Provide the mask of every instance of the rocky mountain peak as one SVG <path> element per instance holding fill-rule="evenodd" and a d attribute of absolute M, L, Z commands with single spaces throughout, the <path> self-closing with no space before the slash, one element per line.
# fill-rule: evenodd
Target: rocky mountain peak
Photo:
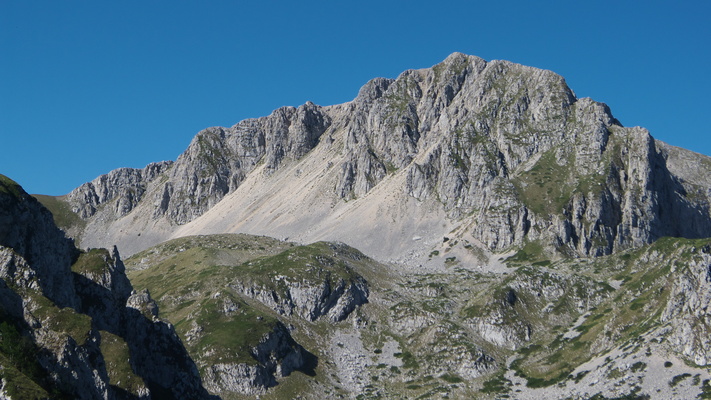
<path fill-rule="evenodd" d="M 375 78 L 364 85 L 353 102 L 325 107 L 311 103 L 277 109 L 270 116 L 245 120 L 229 128 L 214 127 L 201 131 L 175 163 L 144 179 L 116 181 L 114 191 L 94 190 L 96 197 L 69 196 L 72 207 L 88 220 L 86 245 L 112 245 L 117 243 L 130 254 L 165 239 L 179 231 L 191 234 L 220 225 L 225 230 L 278 235 L 301 234 L 305 241 L 327 239 L 345 241 L 377 256 L 386 252 L 377 248 L 379 241 L 397 242 L 400 249 L 413 249 L 402 227 L 409 225 L 407 211 L 395 218 L 393 228 L 369 249 L 368 239 L 351 239 L 349 218 L 360 220 L 354 200 L 366 199 L 380 205 L 379 218 L 392 219 L 387 210 L 417 202 L 444 214 L 446 228 L 421 232 L 431 241 L 440 236 L 454 233 L 473 238 L 486 251 L 499 252 L 534 241 L 561 254 L 600 255 L 645 243 L 663 235 L 703 236 L 711 227 L 708 219 L 702 219 L 691 228 L 670 217 L 688 215 L 690 209 L 708 209 L 708 194 L 689 197 L 684 193 L 697 192 L 694 181 L 671 174 L 655 140 L 644 130 L 622 127 L 605 104 L 586 98 L 578 99 L 562 77 L 552 72 L 499 60 L 489 61 L 456 52 L 431 68 L 405 71 L 395 79 Z M 84 211 L 87 205 L 107 201 L 114 205 L 104 208 L 100 217 Z M 286 206 L 297 191 L 316 206 Z M 259 216 L 279 210 L 282 222 L 273 223 Z M 326 218 L 337 204 L 343 210 L 338 218 Z M 127 230 L 141 230 L 144 236 L 127 236 Z M 285 192 L 271 196 L 278 190 L 271 182 L 278 181 Z M 227 198 L 234 203 L 223 208 L 215 208 Z M 124 176 L 138 172 L 116 171 L 113 175 Z M 210 228 L 179 228 L 188 224 Z M 320 220 L 309 219 L 308 214 L 321 215 Z M 395 259 L 406 256 L 398 251 Z"/>
<path fill-rule="evenodd" d="M 74 205 L 73 211 L 85 219 L 94 215 L 98 210 L 99 206 L 114 199 L 118 199 L 111 211 L 115 216 L 120 217 L 129 213 L 141 200 L 146 190 L 147 184 L 170 168 L 172 161 L 165 161 L 152 163 L 142 169 L 126 168 L 120 168 L 112 171 L 78 187 L 67 195 L 69 201 Z"/>
<path fill-rule="evenodd" d="M 371 104 L 373 100 L 377 99 L 383 96 L 384 92 L 388 89 L 389 85 L 394 81 L 393 79 L 381 78 L 374 78 L 365 84 L 360 90 L 354 102 L 361 104 L 364 106 Z"/>

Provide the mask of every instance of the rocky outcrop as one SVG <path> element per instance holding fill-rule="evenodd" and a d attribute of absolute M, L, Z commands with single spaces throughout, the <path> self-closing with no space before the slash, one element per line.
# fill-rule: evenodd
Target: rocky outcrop
<path fill-rule="evenodd" d="M 125 274 L 125 268 L 116 247 L 110 252 L 105 249 L 93 249 L 80 255 L 73 267 L 74 273 L 74 285 L 76 289 L 80 305 L 76 308 L 91 316 L 95 325 L 98 329 L 113 332 L 119 332 L 123 323 L 121 310 L 125 308 L 133 287 Z"/>
<path fill-rule="evenodd" d="M 143 169 L 121 168 L 112 171 L 78 187 L 68 194 L 66 198 L 72 207 L 73 212 L 77 213 L 80 217 L 86 219 L 95 215 L 101 206 L 112 201 L 114 205 L 105 211 L 112 217 L 116 218 L 124 216 L 134 209 L 142 199 L 148 187 L 148 184 L 170 168 L 173 163 L 172 161 L 165 161 L 150 164 Z"/>
<path fill-rule="evenodd" d="M 211 365 L 205 370 L 204 377 L 206 387 L 211 391 L 217 393 L 225 391 L 255 395 L 265 393 L 267 388 L 274 386 L 276 382 L 273 375 L 270 375 L 267 370 L 258 366 L 243 364 L 230 364 L 221 363 Z"/>
<path fill-rule="evenodd" d="M 583 314 L 592 309 L 608 298 L 612 289 L 606 284 L 581 276 L 562 274 L 529 267 L 525 267 L 518 270 L 512 278 L 506 279 L 505 285 L 494 291 L 483 306 L 474 306 L 466 312 L 470 315 L 466 323 L 486 341 L 505 348 L 516 349 L 536 338 L 547 334 L 551 325 L 571 325 L 577 316 Z"/>
<path fill-rule="evenodd" d="M 456 53 L 431 68 L 405 71 L 396 79 L 377 78 L 367 83 L 352 102 L 323 108 L 313 104 L 280 108 L 267 117 L 243 121 L 230 128 L 210 128 L 200 132 L 172 166 L 164 162 L 141 170 L 117 170 L 71 193 L 68 201 L 88 223 L 81 243 L 91 246 L 119 244 L 129 255 L 170 237 L 182 225 L 200 219 L 200 234 L 230 220 L 239 226 L 224 229 L 278 236 L 284 231 L 301 234 L 305 241 L 350 239 L 349 244 L 375 253 L 377 246 L 347 230 L 360 222 L 354 200 L 370 197 L 378 203 L 423 204 L 445 214 L 449 224 L 459 226 L 490 251 L 499 251 L 534 240 L 565 255 L 597 256 L 651 242 L 662 236 L 701 237 L 711 234 L 706 173 L 686 174 L 675 165 L 711 172 L 711 163 L 702 155 L 692 155 L 655 141 L 643 128 L 623 128 L 605 105 L 586 98 L 578 99 L 563 78 L 554 73 L 503 61 L 491 61 Z M 315 203 L 309 207 L 288 204 L 290 200 L 258 200 L 258 194 L 274 191 L 272 177 L 303 192 L 299 197 Z M 401 233 L 411 225 L 404 210 L 384 239 L 407 252 L 410 235 Z M 239 190 L 245 197 L 231 196 L 225 210 L 204 216 L 229 194 Z M 249 223 L 253 218 L 277 210 L 276 218 Z M 301 161 L 320 172 L 289 169 Z M 296 189 L 285 190 L 279 197 L 293 196 Z M 432 232 L 433 237 L 449 232 Z M 382 204 L 389 211 L 395 206 Z M 692 217 L 693 223 L 680 222 Z"/>
<path fill-rule="evenodd" d="M 215 393 L 226 392 L 234 392 L 248 394 L 263 394 L 267 389 L 276 385 L 276 379 L 288 376 L 294 371 L 304 368 L 305 364 L 305 350 L 293 340 L 284 324 L 278 323 L 273 329 L 261 339 L 259 344 L 252 349 L 251 354 L 256 363 L 252 364 L 242 363 L 217 363 L 209 366 L 205 369 L 204 378 L 206 387 Z"/>
<path fill-rule="evenodd" d="M 201 378 L 194 362 L 188 353 L 172 325 L 167 322 L 148 318 L 137 310 L 128 308 L 126 315 L 128 328 L 125 333 L 126 340 L 129 347 L 135 372 L 144 379 L 153 396 L 160 398 L 209 398 L 208 393 L 203 387 Z"/>
<path fill-rule="evenodd" d="M 116 248 L 111 252 L 99 248 L 80 253 L 55 225 L 50 213 L 16 184 L 1 175 L 0 202 L 3 206 L 0 212 L 0 302 L 0 316 L 5 328 L 26 338 L 32 350 L 25 349 L 22 361 L 7 357 L 11 363 L 2 367 L 17 368 L 36 387 L 79 399 L 154 398 L 208 398 L 197 371 L 171 325 L 156 319 L 148 319 L 136 309 L 125 307 L 133 289 L 125 274 L 125 269 Z M 116 357 L 108 364 L 101 347 L 102 337 L 101 332 L 108 332 L 126 343 L 129 349 L 125 357 Z M 121 382 L 111 381 L 110 377 L 123 375 L 138 375 L 137 380 L 146 383 L 136 383 L 129 387 L 123 387 Z"/>
<path fill-rule="evenodd" d="M 406 193 L 418 199 L 437 198 L 455 221 L 475 212 L 478 218 L 471 231 L 472 235 L 491 250 L 500 250 L 529 238 L 538 239 L 581 255 L 600 255 L 650 242 L 661 236 L 701 237 L 711 233 L 707 200 L 694 204 L 669 170 L 653 139 L 643 129 L 622 129 L 605 105 L 586 99 L 577 99 L 561 77 L 549 72 L 500 61 L 486 62 L 478 58 L 455 54 L 431 69 L 404 72 L 396 81 L 379 81 L 366 85 L 361 94 L 368 102 L 354 101 L 350 106 L 353 121 L 365 121 L 362 126 L 350 122 L 345 148 L 350 157 L 343 166 L 343 174 L 336 193 L 344 197 L 362 196 L 384 178 L 387 166 L 406 169 Z M 698 215 L 693 226 L 681 222 L 680 216 Z"/>
<path fill-rule="evenodd" d="M 673 350 L 687 357 L 698 365 L 702 366 L 711 364 L 711 314 L 707 306 L 711 301 L 711 248 L 707 245 L 694 251 L 699 257 L 690 261 L 686 266 L 675 267 L 671 272 L 675 275 L 669 299 L 661 315 L 660 322 L 669 323 L 670 329 L 668 340 Z"/>
<path fill-rule="evenodd" d="M 78 254 L 72 240 L 66 238 L 63 232 L 54 225 L 52 214 L 35 199 L 27 194 L 19 185 L 4 176 L 0 176 L 0 246 L 11 248 L 31 266 L 44 295 L 61 307 L 71 307 L 76 306 L 76 294 L 74 290 L 72 273 L 69 268 L 74 261 Z"/>
<path fill-rule="evenodd" d="M 231 286 L 239 292 L 259 301 L 281 314 L 288 315 L 296 314 L 309 321 L 314 321 L 324 316 L 335 322 L 343 320 L 360 305 L 367 303 L 369 291 L 366 280 L 359 276 L 348 280 L 337 277 L 333 277 L 326 270 L 316 276 L 325 275 L 323 280 L 314 281 L 312 277 L 303 277 L 306 279 L 292 279 L 278 275 L 272 285 L 265 286 L 252 282 L 236 282 Z"/>
<path fill-rule="evenodd" d="M 142 314 L 148 318 L 151 319 L 157 318 L 159 313 L 159 309 L 155 301 L 152 299 L 148 290 L 145 289 L 139 292 L 132 291 L 126 302 L 126 307 L 128 307 L 137 310 Z"/>
<path fill-rule="evenodd" d="M 295 160 L 303 156 L 318 144 L 321 136 L 330 123 L 330 118 L 317 106 L 312 103 L 307 103 L 297 108 L 284 106 L 267 117 L 245 120 L 230 128 L 210 128 L 198 133 L 184 153 L 179 158 L 167 176 L 169 180 L 156 191 L 156 216 L 166 215 L 174 223 L 185 224 L 211 208 L 227 194 L 235 190 L 250 172 L 262 162 L 268 171 L 276 171 L 285 159 Z"/>
<path fill-rule="evenodd" d="M 36 365 L 41 368 L 41 374 L 19 364 L 18 368 L 29 375 L 28 379 L 34 379 L 38 386 L 43 386 L 48 392 L 57 386 L 64 393 L 78 399 L 115 398 L 115 393 L 110 389 L 108 376 L 97 341 L 99 332 L 91 328 L 91 319 L 87 316 L 78 314 L 70 308 L 59 309 L 43 295 L 36 271 L 18 254 L 12 249 L 0 246 L 0 298 L 4 323 L 10 323 L 20 335 L 31 338 L 32 348 L 37 353 L 24 355 L 30 358 L 29 365 Z M 14 364 L 2 366 L 12 368 Z"/>
<path fill-rule="evenodd" d="M 293 339 L 321 348 L 326 373 L 308 384 L 335 390 L 317 394 L 341 396 L 342 390 L 374 397 L 456 395 L 506 385 L 504 376 L 471 385 L 468 381 L 509 366 L 539 385 L 580 379 L 586 371 L 568 375 L 590 358 L 601 366 L 605 352 L 637 348 L 646 340 L 650 354 L 661 346 L 701 366 L 709 363 L 710 252 L 707 242 L 692 249 L 662 236 L 693 238 L 711 236 L 711 159 L 655 141 L 644 128 L 623 128 L 605 104 L 577 98 L 560 75 L 507 62 L 454 54 L 433 68 L 405 71 L 396 79 L 377 78 L 367 83 L 352 102 L 323 108 L 313 104 L 280 108 L 267 117 L 243 121 L 230 128 L 209 128 L 199 133 L 177 161 L 114 171 L 86 184 L 59 200 L 85 221 L 83 245 L 127 245 L 130 254 L 175 235 L 236 231 L 295 237 L 297 241 L 342 240 L 379 253 L 381 259 L 407 261 L 407 268 L 369 264 L 360 253 L 341 244 L 321 242 L 306 246 L 284 244 L 272 252 L 257 244 L 224 248 L 195 245 L 165 246 L 169 255 L 148 253 L 142 281 L 161 297 L 154 301 L 147 290 L 134 292 L 116 248 L 77 250 L 52 223 L 50 215 L 15 184 L 0 176 L 0 322 L 27 338 L 45 377 L 26 376 L 36 385 L 77 398 L 207 398 L 198 373 L 198 364 L 207 388 L 216 393 L 261 394 L 295 370 L 307 368 L 311 355 Z M 158 304 L 177 321 L 178 330 L 160 318 Z M 409 277 L 389 282 L 391 270 Z M 119 386 L 123 376 L 131 377 L 131 387 Z M 406 393 L 388 393 L 392 386 Z"/>
<path fill-rule="evenodd" d="M 245 296 L 258 300 L 280 314 L 289 316 L 295 314 L 308 321 L 314 321 L 324 316 L 334 322 L 342 321 L 358 307 L 368 302 L 369 288 L 366 279 L 354 270 L 352 263 L 365 261 L 366 257 L 357 250 L 341 243 L 328 243 L 320 242 L 305 246 L 294 247 L 275 256 L 247 263 L 245 268 L 259 273 L 245 274 L 245 278 L 238 278 L 229 285 L 234 289 Z"/>

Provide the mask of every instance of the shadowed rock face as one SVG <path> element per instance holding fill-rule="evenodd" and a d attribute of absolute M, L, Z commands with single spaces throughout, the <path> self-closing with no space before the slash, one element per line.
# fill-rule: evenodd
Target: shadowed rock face
<path fill-rule="evenodd" d="M 39 285 L 46 296 L 61 307 L 73 307 L 77 305 L 70 267 L 77 257 L 78 253 L 72 240 L 65 238 L 65 234 L 54 225 L 52 214 L 36 200 L 25 192 L 21 187 L 4 176 L 0 176 L 0 245 L 11 249 L 31 265 Z"/>
<path fill-rule="evenodd" d="M 171 325 L 156 318 L 150 319 L 137 310 L 126 306 L 132 288 L 117 250 L 94 249 L 88 252 L 79 252 L 55 225 L 51 215 L 41 204 L 4 176 L 0 178 L 0 319 L 29 340 L 35 352 L 23 355 L 39 368 L 32 369 L 10 360 L 3 368 L 18 368 L 39 388 L 80 399 L 110 398 L 207 398 L 208 394 L 202 386 L 198 372 Z M 117 359 L 114 354 L 105 354 L 101 344 L 111 336 L 130 353 Z M 121 386 L 115 376 L 133 377 L 131 386 Z M 10 377 L 9 386 L 17 385 L 16 377 Z M 119 369 L 123 375 L 116 375 Z"/>

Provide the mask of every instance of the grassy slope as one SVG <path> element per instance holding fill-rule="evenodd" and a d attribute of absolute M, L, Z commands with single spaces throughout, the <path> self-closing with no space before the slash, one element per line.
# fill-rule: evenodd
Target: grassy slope
<path fill-rule="evenodd" d="M 584 321 L 573 328 L 574 334 L 564 336 L 565 330 L 557 330 L 555 337 L 544 335 L 518 351 L 518 358 L 512 366 L 520 376 L 526 376 L 531 387 L 543 387 L 565 380 L 576 367 L 594 357 L 599 357 L 616 347 L 639 345 L 644 341 L 642 335 L 660 326 L 659 318 L 667 302 L 672 282 L 677 273 L 682 273 L 692 258 L 697 257 L 697 249 L 711 244 L 709 239 L 690 240 L 673 238 L 663 238 L 652 245 L 623 253 L 590 260 L 571 260 L 560 262 L 556 267 L 561 270 L 566 269 L 574 274 L 585 275 L 599 282 L 618 282 L 621 286 L 616 290 L 612 290 L 609 297 L 585 314 Z"/>
<path fill-rule="evenodd" d="M 472 271 L 461 265 L 452 265 L 441 273 L 419 273 L 396 279 L 364 261 L 355 261 L 360 253 L 347 257 L 371 283 L 371 304 L 357 311 L 357 315 L 369 321 L 367 328 L 359 330 L 362 343 L 376 361 L 384 344 L 393 340 L 398 343 L 400 367 L 374 362 L 366 371 L 373 379 L 366 393 L 425 395 L 454 390 L 461 394 L 485 396 L 508 391 L 507 381 L 502 374 L 507 368 L 501 361 L 514 354 L 518 358 L 511 367 L 533 387 L 542 387 L 566 380 L 575 367 L 616 347 L 632 344 L 644 333 L 658 326 L 658 317 L 666 303 L 672 276 L 672 264 L 681 271 L 696 249 L 711 243 L 707 240 L 663 239 L 642 249 L 594 259 L 565 259 L 551 262 L 533 243 L 508 260 L 509 274 L 502 275 Z M 204 337 L 187 345 L 202 367 L 217 360 L 203 355 L 211 348 L 233 354 L 226 359 L 251 363 L 248 351 L 258 336 L 268 331 L 278 319 L 295 324 L 294 338 L 321 359 L 315 379 L 296 373 L 268 393 L 268 398 L 278 398 L 303 391 L 330 390 L 332 395 L 339 393 L 337 377 L 330 375 L 326 351 L 330 338 L 344 326 L 321 320 L 311 323 L 278 315 L 261 304 L 228 289 L 228 283 L 234 280 L 265 285 L 273 284 L 275 276 L 313 278 L 317 266 L 332 265 L 338 267 L 341 262 L 327 243 L 298 246 L 268 238 L 243 235 L 217 235 L 177 239 L 140 253 L 125 261 L 136 289 L 148 288 L 161 308 L 162 316 L 174 322 L 184 341 L 194 322 L 206 328 Z M 481 340 L 469 327 L 474 318 L 500 313 L 503 325 L 532 327 L 531 338 L 517 350 L 507 350 Z M 478 354 L 481 350 L 497 359 L 500 373 L 491 372 L 470 382 L 451 370 L 456 353 Z M 395 326 L 399 318 L 431 317 L 433 322 L 411 334 L 399 333 Z M 220 310 L 227 301 L 237 305 L 238 312 L 228 316 Z M 517 302 L 513 306 L 503 301 L 511 287 L 516 288 Z M 354 269 L 336 268 L 331 272 L 346 279 Z M 438 347 L 448 347 L 451 351 L 439 354 Z M 556 295 L 540 295 L 545 288 Z M 578 326 L 575 321 L 584 314 Z"/>
<path fill-rule="evenodd" d="M 219 362 L 255 363 L 249 352 L 279 319 L 297 327 L 293 334 L 296 340 L 319 359 L 315 377 L 296 372 L 269 392 L 266 398 L 286 398 L 307 390 L 331 390 L 340 392 L 331 385 L 321 386 L 330 379 L 329 366 L 323 362 L 328 339 L 338 327 L 325 319 L 309 322 L 298 316 L 281 316 L 261 303 L 242 295 L 230 287 L 230 283 L 238 281 L 248 286 L 267 287 L 280 294 L 284 290 L 278 277 L 303 282 L 319 283 L 326 279 L 332 280 L 353 278 L 363 273 L 369 281 L 379 276 L 381 266 L 354 249 L 345 246 L 320 243 L 304 246 L 299 246 L 269 238 L 244 235 L 211 235 L 175 239 L 135 255 L 125 261 L 129 276 L 136 289 L 147 288 L 160 307 L 161 316 L 171 321 L 200 368 Z M 236 394 L 223 394 L 230 398 L 241 398 Z M 197 325 L 203 330 L 198 333 L 194 330 Z M 225 312 L 226 307 L 231 308 L 231 312 Z"/>
<path fill-rule="evenodd" d="M 226 285 L 240 273 L 239 265 L 254 258 L 270 256 L 289 246 L 273 239 L 240 235 L 215 235 L 211 236 L 182 238 L 167 242 L 137 254 L 125 261 L 130 279 L 136 289 L 148 289 L 158 305 L 162 316 L 174 323 L 176 329 L 200 367 L 216 362 L 256 363 L 249 351 L 267 333 L 273 329 L 276 319 L 267 312 L 251 307 Z M 187 340 L 187 333 L 194 328 L 196 323 L 205 330 L 196 340 Z M 225 313 L 220 311 L 223 306 L 231 302 L 237 310 L 232 313 Z"/>
<path fill-rule="evenodd" d="M 130 279 L 137 289 L 147 288 L 159 306 L 162 316 L 173 322 L 177 330 L 200 365 L 204 366 L 217 361 L 228 362 L 255 363 L 249 352 L 264 335 L 272 330 L 277 322 L 275 313 L 261 304 L 243 296 L 229 285 L 239 281 L 249 286 L 266 287 L 283 296 L 285 289 L 283 281 L 275 279 L 276 276 L 302 281 L 348 278 L 356 275 L 343 260 L 335 256 L 327 243 L 318 243 L 307 246 L 298 246 L 269 238 L 244 235 L 211 235 L 173 240 L 135 255 L 126 261 Z M 195 340 L 187 340 L 197 325 L 203 330 Z M 355 257 L 365 257 L 354 250 L 343 250 Z"/>

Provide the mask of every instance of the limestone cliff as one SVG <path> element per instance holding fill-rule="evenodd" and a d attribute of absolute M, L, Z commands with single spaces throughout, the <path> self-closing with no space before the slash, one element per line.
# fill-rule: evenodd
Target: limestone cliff
<path fill-rule="evenodd" d="M 67 200 L 73 207 L 73 212 L 77 213 L 80 217 L 85 219 L 93 216 L 99 211 L 99 207 L 112 200 L 116 199 L 115 203 L 107 212 L 115 218 L 121 217 L 127 214 L 141 201 L 149 183 L 170 168 L 172 161 L 148 164 L 144 169 L 122 168 L 112 171 L 78 187 L 67 195 Z"/>

